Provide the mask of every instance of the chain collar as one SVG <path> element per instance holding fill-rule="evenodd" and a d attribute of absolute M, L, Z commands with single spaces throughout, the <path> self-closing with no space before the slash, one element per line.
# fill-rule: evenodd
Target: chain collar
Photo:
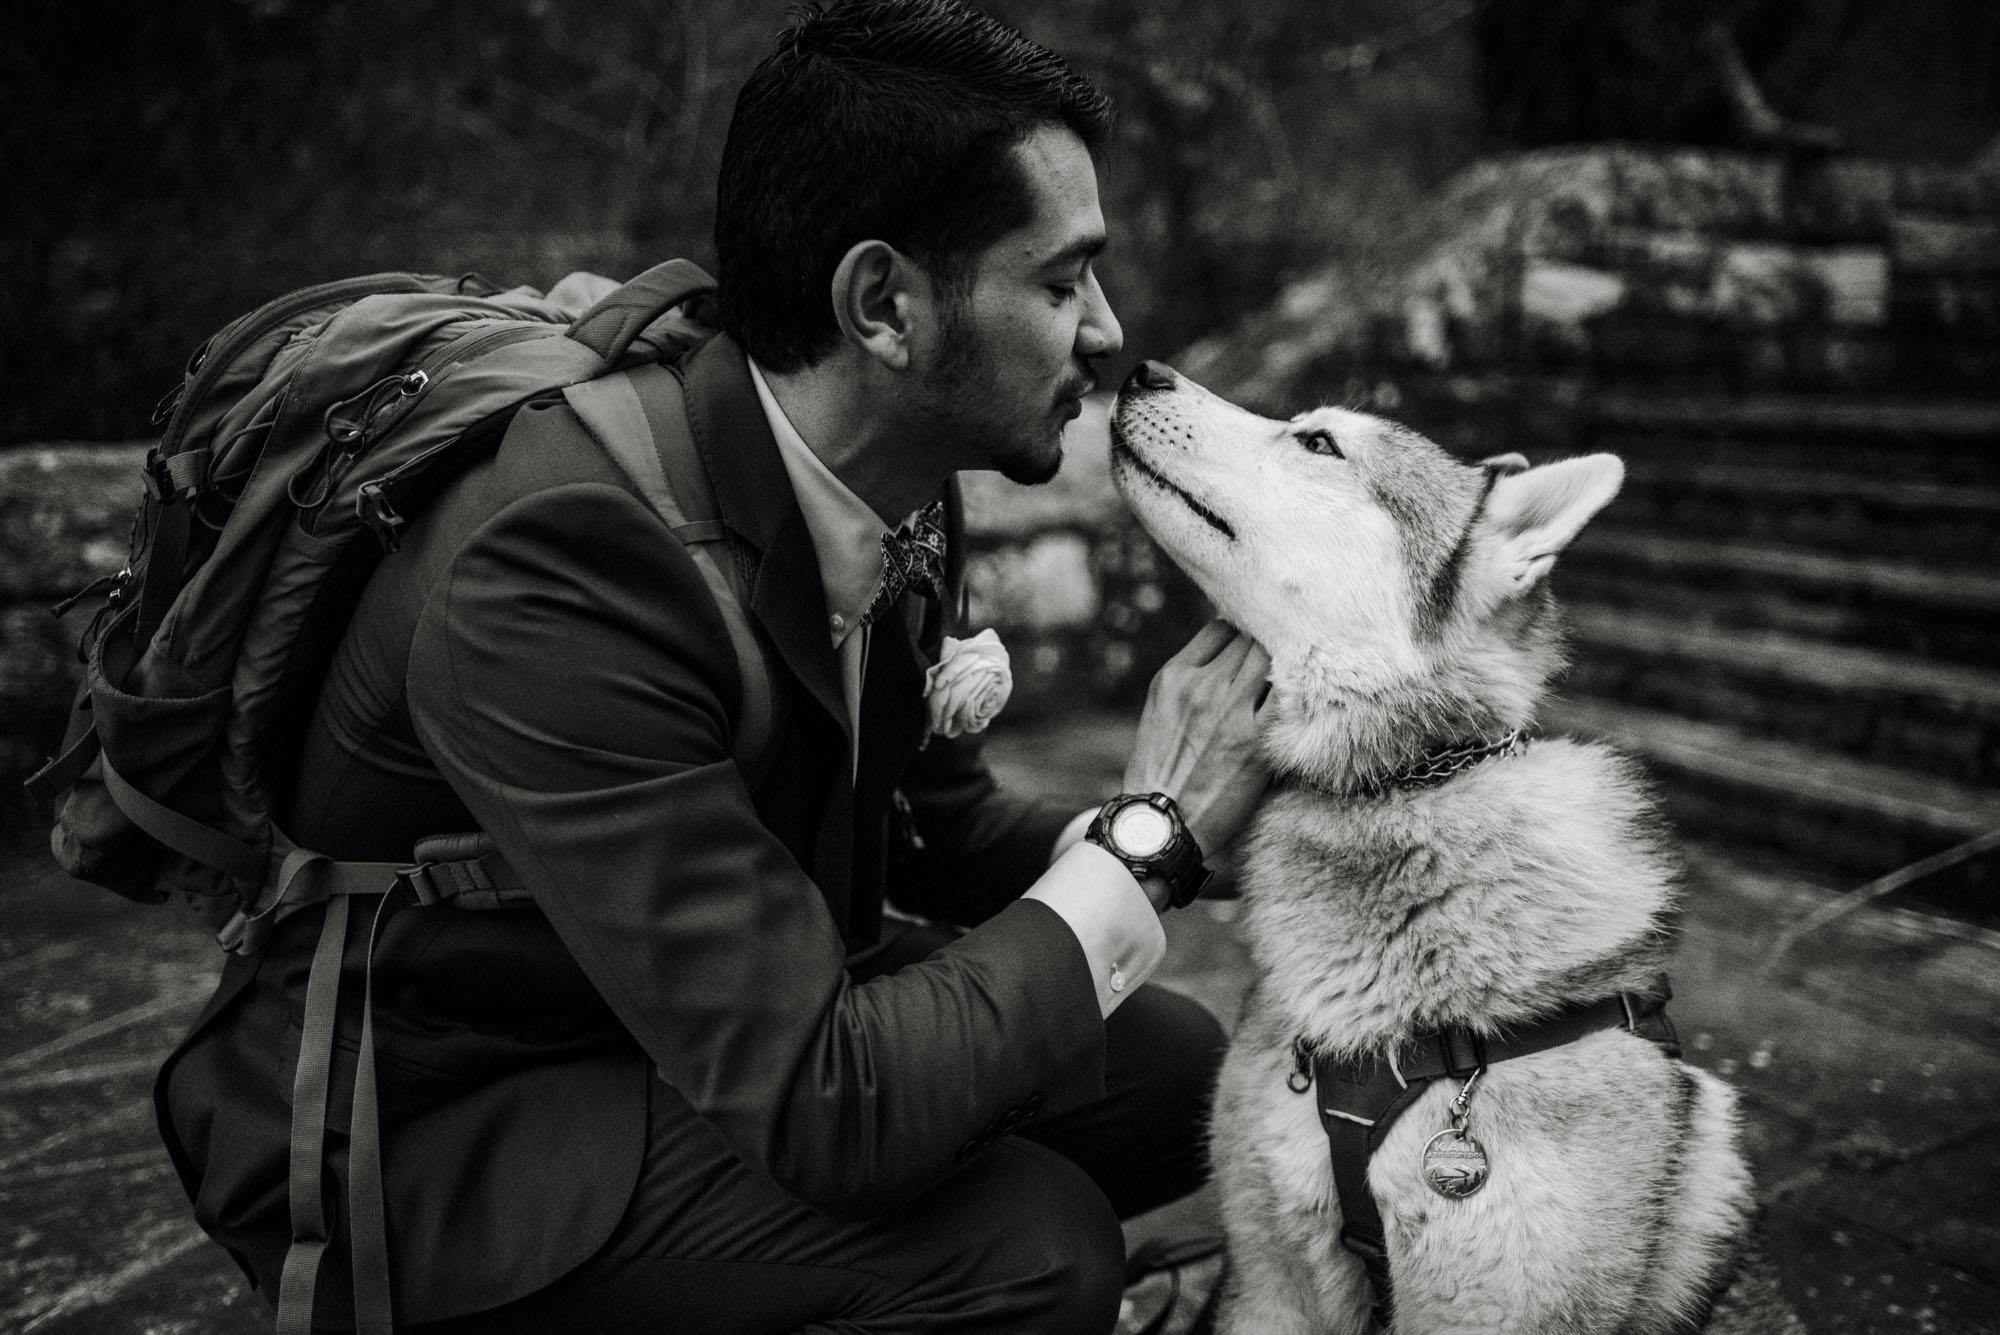
<path fill-rule="evenodd" d="M 1471 741 L 1429 753 L 1409 767 L 1377 779 L 1363 780 L 1359 791 L 1366 797 L 1377 797 L 1397 787 L 1432 787 L 1486 759 L 1502 755 L 1519 755 L 1528 748 L 1528 729 L 1517 727 L 1502 737 L 1486 741 Z"/>
<path fill-rule="evenodd" d="M 1293 778 L 1291 783 L 1340 798 L 1359 797 L 1374 798 L 1395 790 L 1407 790 L 1433 787 L 1490 758 L 1524 754 L 1532 737 L 1527 729 L 1515 728 L 1497 739 L 1474 741 L 1430 752 L 1404 769 L 1383 776 L 1362 780 L 1351 790 L 1344 790 L 1303 778 Z"/>
<path fill-rule="evenodd" d="M 1417 789 L 1435 786 L 1490 758 L 1523 754 L 1530 738 L 1525 729 L 1516 728 L 1497 739 L 1470 742 L 1430 752 L 1405 769 L 1380 778 L 1366 780 L 1357 788 L 1361 796 L 1375 797 L 1396 789 Z"/>

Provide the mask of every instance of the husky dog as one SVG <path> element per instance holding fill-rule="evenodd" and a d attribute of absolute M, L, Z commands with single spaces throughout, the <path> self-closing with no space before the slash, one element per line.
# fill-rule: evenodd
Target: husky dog
<path fill-rule="evenodd" d="M 1243 926 L 1257 971 L 1213 1102 L 1212 1153 L 1231 1259 L 1220 1329 L 1233 1335 L 1359 1334 L 1392 1311 L 1397 1333 L 1799 1331 L 1749 1244 L 1755 1206 L 1730 1088 L 1627 1025 L 1588 1027 L 1550 1047 L 1428 1082 L 1406 1081 L 1393 1059 L 1445 1030 L 1495 1051 L 1561 1016 L 1660 999 L 1675 928 L 1676 871 L 1633 766 L 1601 746 L 1553 739 L 1519 743 L 1562 651 L 1546 577 L 1558 555 L 1622 484 L 1622 463 L 1604 454 L 1531 468 L 1515 454 L 1468 466 L 1414 432 L 1372 416 L 1328 407 L 1276 422 L 1235 407 L 1151 362 L 1125 384 L 1112 423 L 1114 480 L 1144 527 L 1272 661 L 1263 737 L 1274 785 L 1245 840 Z M 1382 1291 L 1347 1246 L 1329 1139 L 1343 1128 L 1329 1072 L 1372 1061 L 1415 1095 L 1361 1162 L 1387 1253 Z"/>

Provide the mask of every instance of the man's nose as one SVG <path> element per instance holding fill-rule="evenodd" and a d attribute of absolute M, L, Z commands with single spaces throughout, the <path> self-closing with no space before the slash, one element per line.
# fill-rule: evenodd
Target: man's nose
<path fill-rule="evenodd" d="M 1177 373 L 1164 364 L 1149 360 L 1142 362 L 1130 373 L 1124 387 L 1125 391 L 1152 390 L 1171 390 L 1179 383 Z"/>
<path fill-rule="evenodd" d="M 1122 329 L 1105 294 L 1093 275 L 1089 289 L 1090 303 L 1079 326 L 1076 343 L 1078 355 L 1087 360 L 1113 355 L 1121 349 L 1123 344 Z"/>

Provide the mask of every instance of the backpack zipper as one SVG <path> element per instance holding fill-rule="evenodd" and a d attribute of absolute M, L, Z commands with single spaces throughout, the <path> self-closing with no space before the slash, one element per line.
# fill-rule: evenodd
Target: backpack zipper
<path fill-rule="evenodd" d="M 414 408 L 417 401 L 454 369 L 495 348 L 531 337 L 544 336 L 557 326 L 539 320 L 505 320 L 497 327 L 460 334 L 438 349 L 414 369 L 388 376 L 357 395 L 330 406 L 324 419 L 329 442 L 338 447 L 329 463 L 329 487 L 338 481 L 339 474 Z M 357 399 L 367 402 L 358 424 L 334 423 L 334 412 Z M 396 392 L 391 396 L 384 392 L 393 387 Z"/>
<path fill-rule="evenodd" d="M 358 394 L 330 406 L 325 417 L 327 444 L 294 478 L 292 484 L 317 472 L 316 483 L 308 497 L 290 497 L 300 510 L 313 511 L 324 505 L 352 465 L 416 406 L 417 401 L 456 369 L 501 346 L 561 331 L 561 326 L 540 320 L 499 318 L 495 327 L 460 334 L 433 352 L 414 369 L 388 376 Z M 333 416 L 341 406 L 363 400 L 368 403 L 358 423 L 337 431 Z M 316 526 L 308 519 L 305 524 L 310 532 Z"/>
<path fill-rule="evenodd" d="M 321 283 L 274 300 L 211 337 L 190 358 L 187 376 L 170 403 L 161 401 L 171 420 L 161 438 L 159 453 L 165 458 L 174 452 L 170 447 L 185 437 L 186 423 L 178 416 L 181 405 L 198 402 L 241 349 L 274 327 L 318 306 L 355 300 L 368 295 L 423 292 L 429 290 L 412 279 L 399 276 L 373 275 Z"/>

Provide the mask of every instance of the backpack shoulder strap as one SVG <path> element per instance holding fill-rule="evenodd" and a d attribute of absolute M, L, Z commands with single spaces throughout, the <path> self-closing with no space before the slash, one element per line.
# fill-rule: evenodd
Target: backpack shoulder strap
<path fill-rule="evenodd" d="M 773 729 L 774 707 L 771 675 L 765 652 L 748 612 L 748 577 L 729 550 L 729 531 L 721 519 L 712 482 L 695 446 L 680 379 L 665 367 L 654 363 L 567 387 L 563 395 L 599 444 L 620 467 L 687 550 L 708 585 L 726 628 L 742 685 L 743 706 L 736 724 L 731 754 L 749 783 L 760 779 Z"/>

